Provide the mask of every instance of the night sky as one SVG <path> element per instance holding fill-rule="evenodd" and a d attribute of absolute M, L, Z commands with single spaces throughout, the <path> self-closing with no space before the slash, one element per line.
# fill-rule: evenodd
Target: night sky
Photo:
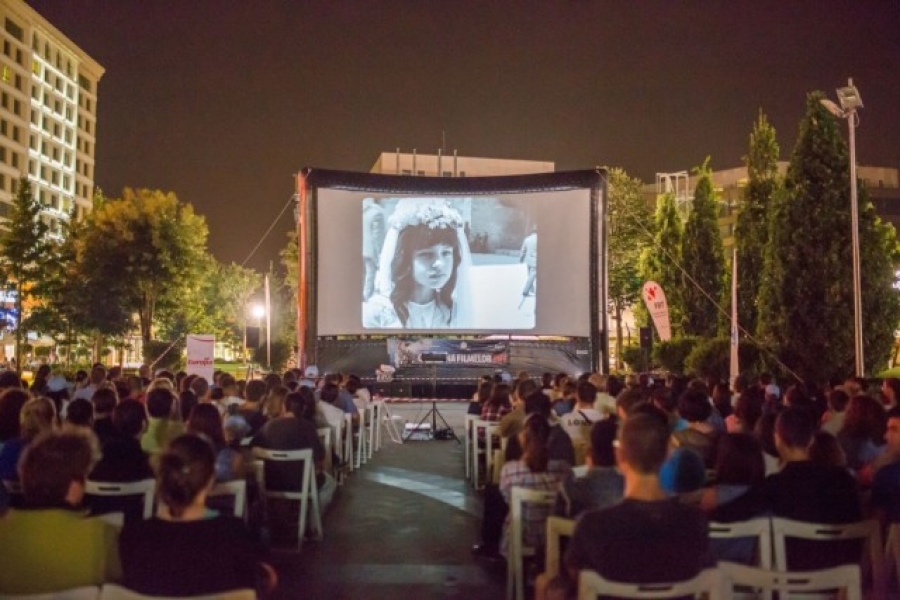
<path fill-rule="evenodd" d="M 711 154 L 713 169 L 740 166 L 758 109 L 764 110 L 777 130 L 783 158 L 790 156 L 807 91 L 821 89 L 834 98 L 834 89 L 853 77 L 865 104 L 857 137 L 859 164 L 900 167 L 900 5 L 895 1 L 804 1 L 654 2 L 458 0 L 355 1 L 243 0 L 32 0 L 28 3 L 107 69 L 99 87 L 96 181 L 108 196 L 118 196 L 124 186 L 171 190 L 206 217 L 210 227 L 209 249 L 222 261 L 243 262 L 295 190 L 292 175 L 305 166 L 367 171 L 382 151 L 436 153 L 445 131 L 446 150 L 463 155 L 555 161 L 559 170 L 619 166 L 651 183 L 655 173 L 691 169 Z M 289 210 L 248 265 L 263 270 L 277 257 L 293 218 Z"/>

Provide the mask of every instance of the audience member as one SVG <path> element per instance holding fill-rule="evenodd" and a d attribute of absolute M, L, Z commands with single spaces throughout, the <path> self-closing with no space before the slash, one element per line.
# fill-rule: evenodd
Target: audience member
<path fill-rule="evenodd" d="M 484 407 L 490 398 L 492 387 L 492 383 L 483 381 L 479 383 L 474 399 L 468 404 L 467 414 L 481 416 Z"/>
<path fill-rule="evenodd" d="M 98 454 L 92 434 L 85 430 L 65 429 L 61 431 L 47 430 L 37 436 L 25 451 L 19 464 L 19 474 L 24 497 L 24 508 L 11 510 L 0 522 L 0 594 L 50 594 L 84 586 L 98 586 L 106 582 L 117 581 L 120 575 L 116 528 L 100 519 L 86 517 L 78 510 L 84 494 L 84 483 Z"/>
<path fill-rule="evenodd" d="M 588 510 L 608 507 L 622 500 L 624 492 L 624 480 L 616 468 L 614 444 L 618 429 L 618 425 L 614 419 L 604 419 L 594 423 L 591 429 L 590 450 L 585 460 L 587 468 L 583 476 L 578 477 L 571 472 L 562 483 L 556 500 L 555 514 L 569 518 L 575 518 Z"/>
<path fill-rule="evenodd" d="M 495 422 L 501 421 L 504 417 L 512 411 L 511 397 L 510 392 L 510 385 L 503 383 L 494 383 L 490 397 L 484 405 L 481 412 L 481 420 Z"/>
<path fill-rule="evenodd" d="M 821 421 L 821 429 L 826 432 L 836 437 L 843 427 L 846 414 L 846 409 L 849 402 L 849 396 L 841 389 L 836 388 L 827 393 L 827 410 L 823 415 Z"/>
<path fill-rule="evenodd" d="M 894 406 L 887 411 L 887 423 L 885 437 L 886 446 L 882 455 L 876 463 L 878 467 L 874 474 L 871 499 L 872 505 L 882 523 L 887 524 L 900 523 L 900 406 Z"/>
<path fill-rule="evenodd" d="M 597 391 L 593 384 L 586 382 L 577 385 L 577 403 L 571 412 L 562 416 L 559 423 L 569 436 L 575 449 L 577 464 L 582 464 L 590 441 L 590 434 L 592 426 L 603 418 L 602 414 L 593 408 Z"/>
<path fill-rule="evenodd" d="M 780 472 L 767 477 L 764 490 L 769 508 L 775 516 L 808 522 L 835 524 L 859 521 L 862 517 L 858 488 L 854 477 L 844 468 L 813 463 L 809 458 L 809 452 L 816 426 L 813 416 L 807 409 L 790 407 L 779 413 L 775 428 L 775 444 L 784 465 Z M 859 560 L 859 547 L 848 548 L 827 543 L 788 539 L 788 569 L 793 570 L 810 570 Z"/>
<path fill-rule="evenodd" d="M 132 399 L 125 399 L 115 406 L 112 413 L 113 434 L 105 439 L 102 444 L 102 456 L 90 475 L 90 480 L 112 482 L 130 482 L 153 478 L 148 456 L 141 447 L 141 439 L 148 426 L 147 410 L 140 401 Z"/>
<path fill-rule="evenodd" d="M 709 399 L 703 392 L 693 389 L 688 389 L 679 399 L 679 415 L 687 421 L 688 425 L 686 429 L 674 432 L 671 436 L 671 444 L 673 448 L 685 447 L 694 450 L 702 459 L 707 468 L 713 468 L 715 461 L 715 447 L 718 436 L 716 429 L 709 422 L 713 409 Z"/>
<path fill-rule="evenodd" d="M 725 418 L 726 427 L 727 433 L 745 433 L 749 434 L 753 433 L 756 424 L 763 412 L 764 396 L 763 391 L 758 387 L 749 387 L 737 398 L 733 413 Z"/>
<path fill-rule="evenodd" d="M 30 393 L 23 389 L 14 387 L 0 390 L 0 451 L 6 443 L 20 436 L 20 414 L 23 406 L 31 397 Z"/>
<path fill-rule="evenodd" d="M 669 498 L 660 486 L 659 470 L 667 454 L 669 431 L 665 421 L 649 415 L 636 415 L 625 420 L 620 430 L 617 462 L 625 480 L 625 499 L 615 506 L 585 513 L 579 521 L 565 555 L 565 563 L 571 581 L 576 581 L 578 570 L 591 569 L 610 580 L 633 583 L 650 583 L 687 580 L 695 576 L 704 565 L 708 544 L 707 523 L 700 509 L 679 503 L 677 498 Z"/>
<path fill-rule="evenodd" d="M 839 466 L 837 467 L 847 468 L 847 462 L 846 455 L 835 437 L 831 434 L 825 431 L 819 430 L 814 434 L 809 453 L 809 458 L 811 462 L 824 465 Z"/>
<path fill-rule="evenodd" d="M 85 427 L 93 430 L 93 406 L 91 402 L 82 398 L 72 400 L 68 405 L 65 419 L 65 423 L 75 426 Z"/>
<path fill-rule="evenodd" d="M 110 387 L 104 387 L 97 390 L 91 398 L 91 403 L 93 406 L 93 429 L 102 447 L 105 442 L 116 431 L 112 422 L 112 412 L 118 402 L 118 396 L 116 390 Z M 69 405 L 69 417 L 71 417 L 72 404 Z"/>
<path fill-rule="evenodd" d="M 18 478 L 17 465 L 25 448 L 40 434 L 54 429 L 57 422 L 57 417 L 53 403 L 49 399 L 41 397 L 28 399 L 22 406 L 20 413 L 20 436 L 6 441 L 0 451 L 0 480 L 14 480 Z"/>
<path fill-rule="evenodd" d="M 183 433 L 183 423 L 175 419 L 175 400 L 174 392 L 164 384 L 154 387 L 152 383 L 146 397 L 146 403 L 149 416 L 149 424 L 141 439 L 141 445 L 144 451 L 151 455 L 159 454 L 168 444 L 172 440 Z M 154 383 L 161 381 L 168 381 L 156 379 Z"/>
<path fill-rule="evenodd" d="M 240 479 L 245 477 L 245 467 L 243 457 L 240 452 L 229 446 L 226 443 L 222 418 L 218 410 L 214 405 L 207 403 L 195 405 L 192 410 L 186 425 L 187 432 L 204 437 L 212 446 L 216 453 L 215 468 L 215 481 L 219 482 Z"/>
<path fill-rule="evenodd" d="M 73 394 L 72 399 L 84 399 L 90 401 L 93 395 L 107 380 L 107 370 L 101 365 L 95 365 L 91 370 L 88 380 L 86 385 L 77 389 Z"/>
<path fill-rule="evenodd" d="M 157 516 L 150 520 L 127 523 L 122 531 L 119 544 L 123 574 L 123 585 L 142 594 L 158 596 L 187 596 L 209 594 L 244 588 L 255 588 L 263 555 L 260 546 L 254 542 L 242 521 L 230 515 L 221 515 L 206 508 L 206 498 L 214 482 L 215 454 L 209 443 L 197 436 L 187 434 L 175 438 L 160 456 L 157 481 L 157 490 L 160 506 Z"/>
<path fill-rule="evenodd" d="M 706 480 L 706 466 L 701 456 L 693 449 L 689 447 L 679 447 L 671 450 L 660 470 L 659 475 L 660 483 L 664 491 L 673 495 L 689 494 L 701 489 Z"/>
<path fill-rule="evenodd" d="M 857 472 L 874 462 L 881 450 L 881 446 L 884 439 L 886 420 L 885 411 L 881 403 L 870 396 L 858 394 L 851 397 L 847 407 L 843 425 L 836 437 L 846 456 L 848 467 Z"/>
<path fill-rule="evenodd" d="M 238 410 L 238 415 L 244 419 L 248 426 L 251 434 L 255 434 L 264 424 L 267 418 L 263 415 L 263 404 L 266 393 L 265 382 L 258 380 L 249 380 L 244 389 L 244 401 L 240 406 Z"/>

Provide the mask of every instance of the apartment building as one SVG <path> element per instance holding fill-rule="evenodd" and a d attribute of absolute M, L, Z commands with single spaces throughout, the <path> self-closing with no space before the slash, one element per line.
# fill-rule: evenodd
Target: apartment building
<path fill-rule="evenodd" d="M 31 183 L 33 194 L 44 207 L 42 217 L 50 228 L 50 236 L 60 236 L 61 224 L 73 210 L 78 218 L 91 209 L 94 185 L 97 120 L 97 86 L 104 73 L 104 68 L 22 0 L 0 0 L 0 39 L 4 48 L 0 59 L 0 223 L 8 215 L 18 179 L 25 174 Z"/>

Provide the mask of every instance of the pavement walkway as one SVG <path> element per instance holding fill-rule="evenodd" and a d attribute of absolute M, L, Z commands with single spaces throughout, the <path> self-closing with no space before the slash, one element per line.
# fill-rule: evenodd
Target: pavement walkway
<path fill-rule="evenodd" d="M 505 592 L 505 566 L 476 561 L 469 550 L 478 537 L 482 508 L 481 497 L 464 478 L 463 446 L 453 441 L 410 441 L 401 445 L 391 442 L 385 431 L 381 448 L 366 465 L 350 474 L 344 484 L 339 487 L 332 505 L 324 517 L 325 536 L 322 542 L 306 542 L 300 553 L 275 551 L 271 560 L 279 572 L 280 586 L 275 598 L 296 599 L 389 599 L 403 598 L 428 599 L 502 599 Z M 465 404 L 441 404 L 439 410 L 461 438 Z M 430 404 L 393 407 L 394 412 L 414 421 L 430 408 Z"/>

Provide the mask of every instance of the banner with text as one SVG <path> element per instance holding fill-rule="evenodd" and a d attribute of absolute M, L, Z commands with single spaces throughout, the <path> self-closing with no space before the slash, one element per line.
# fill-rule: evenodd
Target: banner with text
<path fill-rule="evenodd" d="M 392 338 L 387 341 L 391 364 L 397 368 L 438 363 L 448 366 L 506 366 L 509 361 L 509 345 L 507 341 L 430 339 L 422 338 Z"/>
<path fill-rule="evenodd" d="M 187 366 L 186 371 L 188 375 L 195 374 L 206 379 L 207 382 L 212 383 L 213 379 L 214 365 L 214 358 L 215 336 L 211 335 L 199 335 L 189 334 L 186 339 L 187 357 Z"/>
<path fill-rule="evenodd" d="M 654 281 L 648 281 L 643 285 L 642 296 L 646 306 L 656 328 L 660 340 L 667 341 L 671 339 L 671 329 L 669 311 L 665 295 L 661 286 Z"/>

